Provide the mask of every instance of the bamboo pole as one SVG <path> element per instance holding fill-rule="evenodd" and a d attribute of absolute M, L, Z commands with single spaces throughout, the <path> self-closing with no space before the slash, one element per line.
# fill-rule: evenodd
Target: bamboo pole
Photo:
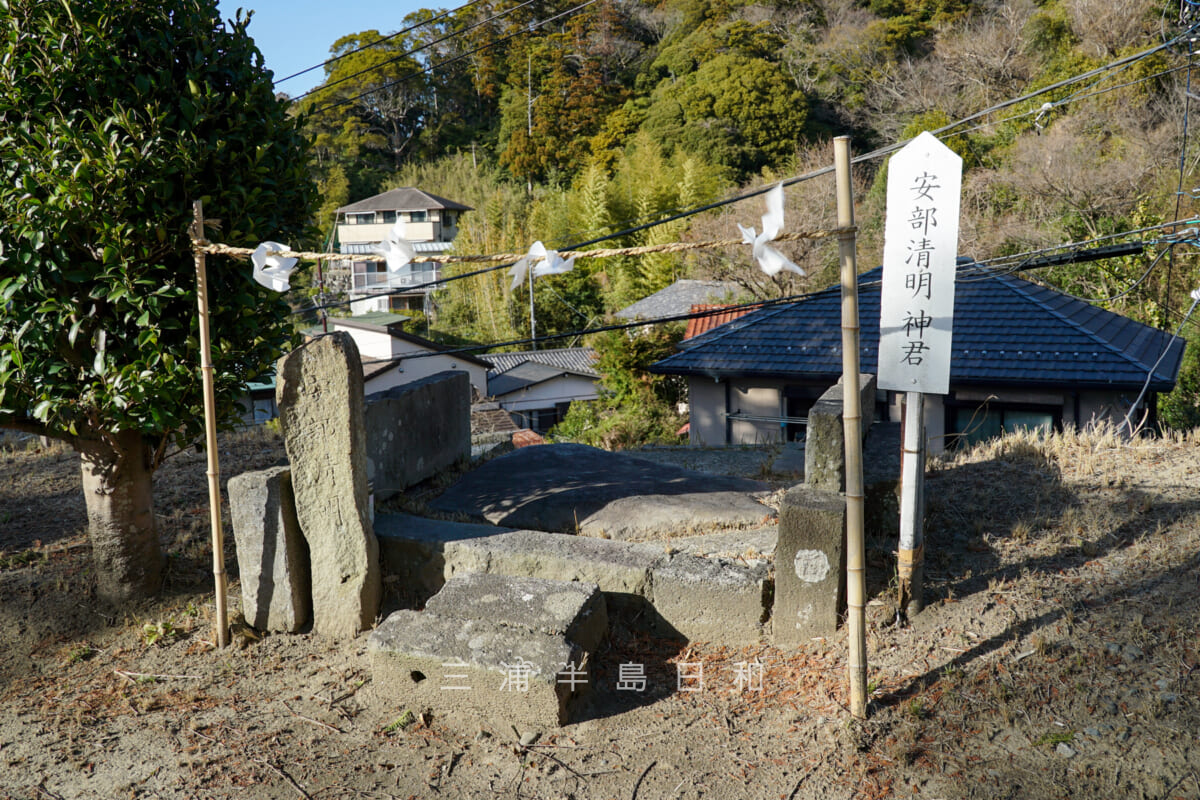
<path fill-rule="evenodd" d="M 924 395 L 919 392 L 907 392 L 905 396 L 902 471 L 898 565 L 899 608 L 910 620 L 923 609 L 923 544 L 925 441 L 924 428 Z"/>
<path fill-rule="evenodd" d="M 216 639 L 219 647 L 224 648 L 229 644 L 229 628 L 227 618 L 227 588 L 224 564 L 224 536 L 221 518 L 221 506 L 219 486 L 219 468 L 216 429 L 215 395 L 211 354 L 206 261 L 204 252 L 197 250 L 195 260 L 201 353 L 201 366 L 206 436 L 208 490 L 212 531 L 213 567 L 216 607 Z M 204 240 L 204 223 L 202 201 L 193 202 L 194 220 L 193 238 L 198 241 Z"/>
<path fill-rule="evenodd" d="M 865 552 L 861 390 L 860 383 L 859 322 L 855 227 L 850 165 L 849 137 L 834 139 L 842 303 L 843 397 L 846 481 L 846 531 L 847 597 L 849 649 L 848 670 L 851 714 L 858 719 L 867 717 L 867 678 L 865 623 Z"/>

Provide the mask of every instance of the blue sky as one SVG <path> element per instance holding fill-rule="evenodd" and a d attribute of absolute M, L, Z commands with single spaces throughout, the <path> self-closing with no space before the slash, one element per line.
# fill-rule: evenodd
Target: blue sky
<path fill-rule="evenodd" d="M 441 4 L 416 0 L 282 0 L 218 0 L 222 18 L 232 18 L 239 7 L 255 11 L 248 30 L 264 56 L 266 65 L 274 74 L 277 80 L 322 62 L 328 58 L 330 46 L 342 36 L 375 28 L 385 35 L 405 27 L 403 19 L 407 14 L 422 8 L 436 8 L 457 7 L 461 2 Z M 310 89 L 324 78 L 323 70 L 318 69 L 299 77 L 276 84 L 277 90 L 296 96 Z"/>

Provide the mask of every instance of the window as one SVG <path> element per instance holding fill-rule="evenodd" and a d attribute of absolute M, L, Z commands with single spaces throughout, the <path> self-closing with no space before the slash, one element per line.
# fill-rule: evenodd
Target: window
<path fill-rule="evenodd" d="M 346 224 L 353 225 L 370 224 L 374 224 L 375 220 L 375 212 L 365 212 L 363 213 L 354 213 L 346 215 Z"/>
<path fill-rule="evenodd" d="M 428 212 L 423 210 L 421 211 L 413 211 L 409 213 L 409 221 L 414 222 L 426 222 L 428 217 Z"/>
<path fill-rule="evenodd" d="M 1013 404 L 992 401 L 981 404 L 971 403 L 955 403 L 947 407 L 950 441 L 959 446 L 967 446 L 1019 430 L 1038 430 L 1048 432 L 1061 429 L 1062 408 L 1058 406 L 1042 406 L 1030 404 Z"/>
<path fill-rule="evenodd" d="M 381 223 L 392 224 L 396 222 L 397 214 L 396 210 L 387 210 L 380 212 L 381 217 Z"/>

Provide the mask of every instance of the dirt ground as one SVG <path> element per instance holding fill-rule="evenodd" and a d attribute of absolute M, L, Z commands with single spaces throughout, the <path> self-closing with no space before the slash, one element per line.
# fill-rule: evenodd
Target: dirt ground
<path fill-rule="evenodd" d="M 870 718 L 857 722 L 847 713 L 844 635 L 787 651 L 764 645 L 733 651 L 700 643 L 681 649 L 617 626 L 602 662 L 646 662 L 649 687 L 642 696 L 613 692 L 614 674 L 600 674 L 592 718 L 561 729 L 526 731 L 478 726 L 446 709 L 403 709 L 372 691 L 365 636 L 345 646 L 310 635 L 238 636 L 234 648 L 215 649 L 204 456 L 190 451 L 171 459 L 156 478 L 156 498 L 171 570 L 163 597 L 134 608 L 106 610 L 95 602 L 77 459 L 70 451 L 28 443 L 0 453 L 0 797 L 27 798 L 747 798 L 758 800 L 869 798 L 1200 798 L 1200 448 L 1196 437 L 1128 443 L 1102 435 L 1007 439 L 933 464 L 929 473 L 926 608 L 910 625 L 897 624 L 892 599 L 895 540 L 868 539 Z M 222 439 L 222 477 L 273 464 L 283 456 L 278 440 L 261 431 Z M 683 450 L 687 465 L 763 478 L 773 455 Z M 762 686 L 737 686 L 738 664 L 761 663 Z M 679 691 L 679 674 L 695 675 L 703 668 L 703 689 Z"/>

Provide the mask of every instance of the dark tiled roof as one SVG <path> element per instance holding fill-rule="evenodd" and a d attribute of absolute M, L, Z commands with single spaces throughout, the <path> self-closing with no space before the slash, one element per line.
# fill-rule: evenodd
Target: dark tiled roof
<path fill-rule="evenodd" d="M 337 213 L 355 213 L 385 210 L 410 211 L 436 209 L 463 211 L 474 210 L 467 206 L 411 187 L 401 187 L 367 198 L 337 209 Z"/>
<path fill-rule="evenodd" d="M 503 373 L 521 364 L 531 361 L 586 375 L 598 377 L 595 367 L 596 354 L 594 349 L 589 347 L 579 347 L 515 352 L 482 354 L 480 357 L 494 365 L 495 372 Z"/>
<path fill-rule="evenodd" d="M 1171 335 L 1015 276 L 972 272 L 960 275 L 956 288 L 950 385 L 1001 385 L 1125 389 L 1139 390 L 1171 339 Z M 834 287 L 795 303 L 765 308 L 690 341 L 684 350 L 653 365 L 652 372 L 712 376 L 765 376 L 834 381 L 841 373 L 840 288 Z M 877 373 L 881 267 L 860 276 L 860 367 L 864 372 Z M 1177 339 L 1156 369 L 1150 388 L 1154 391 L 1168 391 L 1174 386 L 1183 353 L 1183 342 Z"/>
<path fill-rule="evenodd" d="M 650 319 L 687 313 L 693 305 L 723 301 L 740 293 L 740 288 L 737 283 L 716 281 L 679 280 L 669 286 L 616 312 L 615 317 L 629 320 Z"/>

